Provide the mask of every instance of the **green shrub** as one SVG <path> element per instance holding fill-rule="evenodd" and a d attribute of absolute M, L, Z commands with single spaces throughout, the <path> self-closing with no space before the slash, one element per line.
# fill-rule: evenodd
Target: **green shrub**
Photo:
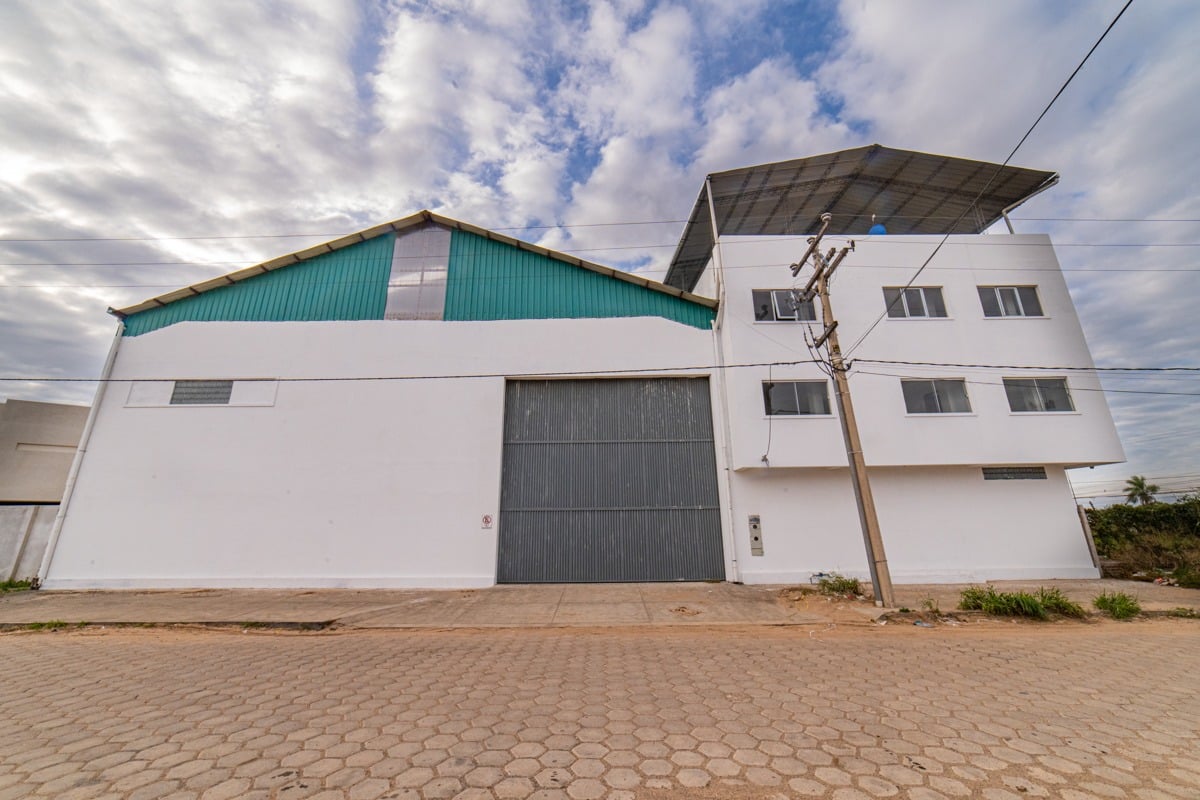
<path fill-rule="evenodd" d="M 1128 619 L 1138 615 L 1141 611 L 1140 605 L 1134 597 L 1122 592 L 1104 592 L 1096 597 L 1093 602 L 1095 607 L 1115 619 Z"/>
<path fill-rule="evenodd" d="M 982 610 L 984 600 L 990 593 L 994 593 L 994 589 L 989 586 L 985 587 L 981 586 L 969 586 L 960 593 L 959 609 L 964 610 Z"/>
<path fill-rule="evenodd" d="M 1200 586 L 1200 495 L 1188 495 L 1173 503 L 1153 503 L 1135 506 L 1120 504 L 1101 509 L 1086 509 L 1098 553 L 1102 556 L 1127 564 L 1135 571 L 1177 573 L 1183 572 L 1180 585 Z M 1175 574 L 1177 582 L 1182 576 Z"/>
<path fill-rule="evenodd" d="M 28 580 L 8 580 L 0 582 L 0 593 L 5 593 L 13 591 L 21 591 L 31 589 L 31 582 Z"/>
<path fill-rule="evenodd" d="M 1041 587 L 1036 594 L 1036 598 L 1049 613 L 1075 618 L 1083 618 L 1088 614 L 1081 605 L 1070 600 L 1056 587 L 1051 588 Z"/>
<path fill-rule="evenodd" d="M 818 583 L 818 589 L 823 594 L 837 596 L 857 596 L 863 594 L 861 584 L 859 580 L 834 573 L 820 579 Z"/>
<path fill-rule="evenodd" d="M 52 620 L 44 622 L 38 622 L 28 623 L 25 627 L 29 630 L 56 630 L 62 628 L 67 627 L 68 623 L 62 620 Z"/>
<path fill-rule="evenodd" d="M 1195 589 L 1200 587 L 1200 566 L 1185 565 L 1177 568 L 1172 575 L 1178 586 Z"/>
<path fill-rule="evenodd" d="M 1019 616 L 1040 619 L 1046 619 L 1049 613 L 1036 596 L 1027 592 L 1019 591 L 1010 593 L 996 593 L 994 599 L 985 604 L 984 611 L 990 614 L 1004 616 Z"/>
<path fill-rule="evenodd" d="M 1112 545 L 1121 541 L 1157 532 L 1181 535 L 1195 538 L 1200 537 L 1200 495 L 1188 495 L 1173 503 L 1154 503 L 1136 506 L 1125 504 L 1117 504 L 1101 509 L 1090 508 L 1085 510 L 1100 554 L 1108 557 Z"/>
<path fill-rule="evenodd" d="M 990 615 L 1001 616 L 1018 616 L 1036 619 L 1046 619 L 1049 615 L 1046 608 L 1036 595 L 1025 592 L 998 593 L 991 585 L 982 587 L 971 586 L 961 592 L 959 608 L 963 610 L 980 610 Z"/>

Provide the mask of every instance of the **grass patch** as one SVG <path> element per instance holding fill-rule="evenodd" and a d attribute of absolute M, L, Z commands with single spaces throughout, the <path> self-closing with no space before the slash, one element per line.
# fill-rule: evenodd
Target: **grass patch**
<path fill-rule="evenodd" d="M 863 594 L 860 579 L 843 576 L 834 573 L 820 579 L 818 583 L 818 589 L 821 594 L 835 596 L 858 596 Z"/>
<path fill-rule="evenodd" d="M 1087 616 L 1086 610 L 1079 604 L 1072 601 L 1063 594 L 1061 590 L 1055 587 L 1050 588 L 1040 587 L 1035 596 L 1048 613 L 1074 618 L 1083 618 Z"/>
<path fill-rule="evenodd" d="M 31 590 L 32 586 L 31 581 L 27 580 L 7 580 L 0 582 L 0 593 Z"/>
<path fill-rule="evenodd" d="M 1127 619 L 1137 616 L 1141 611 L 1140 605 L 1135 598 L 1123 592 L 1104 592 L 1094 599 L 1093 604 L 1096 608 L 1114 619 Z"/>
<path fill-rule="evenodd" d="M 56 630 L 67 627 L 68 623 L 62 620 L 51 620 L 44 622 L 37 622 L 29 623 L 24 627 L 28 630 Z"/>
<path fill-rule="evenodd" d="M 961 592 L 959 606 L 960 610 L 979 610 L 990 615 L 1020 617 L 1043 620 L 1049 618 L 1049 613 L 1038 597 L 1027 592 L 997 592 L 993 586 L 971 586 Z"/>
<path fill-rule="evenodd" d="M 960 610 L 978 610 L 991 615 L 1017 617 L 1045 620 L 1055 615 L 1082 619 L 1088 615 L 1084 608 L 1067 597 L 1057 588 L 1040 587 L 1036 592 L 1000 592 L 990 585 L 968 587 L 961 592 L 959 606 Z"/>
<path fill-rule="evenodd" d="M 1186 607 L 1177 607 L 1167 612 L 1168 616 L 1177 618 L 1194 619 L 1200 618 L 1200 612 L 1198 612 L 1194 609 Z"/>
<path fill-rule="evenodd" d="M 1172 576 L 1178 586 L 1182 587 L 1195 589 L 1200 588 L 1200 567 L 1194 567 L 1190 565 L 1185 565 L 1177 568 Z"/>

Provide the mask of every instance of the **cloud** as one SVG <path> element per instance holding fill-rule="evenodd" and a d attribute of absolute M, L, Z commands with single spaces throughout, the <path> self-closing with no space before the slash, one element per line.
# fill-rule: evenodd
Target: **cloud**
<path fill-rule="evenodd" d="M 619 136 L 654 138 L 684 135 L 693 127 L 697 52 L 693 39 L 695 26 L 691 15 L 682 7 L 666 4 L 654 8 L 641 26 L 637 16 L 604 2 L 596 4 L 585 27 L 578 32 L 576 62 L 567 70 L 559 96 L 585 136 L 604 140 Z"/>
<path fill-rule="evenodd" d="M 872 143 L 999 161 L 1006 155 L 1119 8 L 1120 2 L 822 2 L 804 5 L 670 0 L 603 0 L 582 5 L 474 0 L 279 2 L 110 0 L 84 5 L 16 0 L 0 8 L 0 374 L 91 375 L 99 369 L 114 324 L 102 311 L 426 207 L 487 227 L 531 226 L 526 237 L 603 262 L 661 275 L 706 173 Z M 1019 230 L 1052 233 L 1095 358 L 1104 364 L 1195 363 L 1194 298 L 1200 295 L 1196 223 L 1094 223 L 1027 218 L 1200 219 L 1200 162 L 1190 157 L 1200 118 L 1200 72 L 1193 68 L 1200 7 L 1186 0 L 1134 4 L 1013 161 L 1061 172 L 1062 184 L 1017 211 Z M 1175 474 L 1200 460 L 1197 439 L 1169 435 L 1194 425 L 1194 397 L 1114 393 L 1108 396 L 1132 459 L 1111 473 Z M 1104 378 L 1113 389 L 1200 392 L 1193 378 Z M 35 398 L 86 400 L 85 386 L 49 384 L 0 391 Z M 185 240 L 168 237 L 323 233 L 312 238 Z M 10 238 L 167 237 L 145 241 L 13 242 Z"/>
<path fill-rule="evenodd" d="M 853 140 L 846 124 L 824 115 L 819 97 L 820 89 L 815 81 L 801 77 L 787 60 L 772 58 L 760 63 L 749 72 L 713 89 L 705 99 L 703 127 L 704 139 L 695 157 L 707 172 L 716 172 L 757 163 L 786 160 L 845 147 Z M 804 153 L 797 152 L 797 141 L 804 142 Z"/>

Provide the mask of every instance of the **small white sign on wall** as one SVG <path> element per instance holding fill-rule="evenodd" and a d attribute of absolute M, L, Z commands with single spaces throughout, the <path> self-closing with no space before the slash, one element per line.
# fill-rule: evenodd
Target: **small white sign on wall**
<path fill-rule="evenodd" d="M 481 518 L 481 529 L 490 529 L 493 527 L 494 519 L 493 515 L 489 514 L 484 514 Z"/>

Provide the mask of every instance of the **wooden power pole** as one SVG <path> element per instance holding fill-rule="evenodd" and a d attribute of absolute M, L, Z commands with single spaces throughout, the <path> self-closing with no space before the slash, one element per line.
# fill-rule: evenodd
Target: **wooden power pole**
<path fill-rule="evenodd" d="M 809 248 L 801 261 L 792 266 L 793 276 L 797 275 L 811 254 L 814 262 L 814 274 L 798 297 L 810 301 L 814 293 L 820 297 L 824 330 L 815 343 L 816 348 L 827 345 L 832 376 L 835 383 L 836 398 L 870 571 L 876 606 L 892 607 L 894 603 L 893 589 L 872 492 L 870 485 L 847 378 L 847 368 L 842 355 L 837 334 L 837 323 L 831 307 L 829 287 L 830 278 L 840 263 L 854 248 L 853 242 L 838 251 L 832 247 L 826 255 L 820 253 L 820 241 L 831 219 L 830 214 L 823 214 L 821 231 L 809 241 Z"/>

